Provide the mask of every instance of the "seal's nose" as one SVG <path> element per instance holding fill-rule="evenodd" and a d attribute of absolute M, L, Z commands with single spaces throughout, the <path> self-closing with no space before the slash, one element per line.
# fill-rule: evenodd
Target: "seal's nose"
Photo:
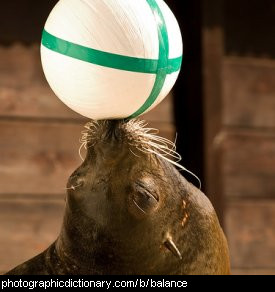
<path fill-rule="evenodd" d="M 101 163 L 105 168 L 107 163 L 109 168 L 116 162 L 118 162 L 121 157 L 125 155 L 125 151 L 128 150 L 128 146 L 126 137 L 125 124 L 126 122 L 123 120 L 104 120 L 98 121 L 91 122 L 86 133 L 88 142 L 87 145 L 87 154 L 86 159 L 87 161 Z"/>
<path fill-rule="evenodd" d="M 119 126 L 121 122 L 120 120 L 108 120 L 107 123 L 107 125 L 105 137 L 106 140 L 111 139 L 117 139 L 118 137 L 119 130 Z"/>
<path fill-rule="evenodd" d="M 122 127 L 120 126 L 125 122 L 122 120 L 109 120 L 107 121 L 106 122 L 106 130 L 104 138 L 105 141 L 116 143 L 122 139 L 122 135 L 121 131 Z"/>
<path fill-rule="evenodd" d="M 90 143 L 87 148 L 87 159 L 91 159 L 95 161 L 95 157 L 106 167 L 107 163 L 109 168 L 116 162 L 118 161 L 121 156 L 125 154 L 125 149 L 124 145 L 125 139 L 125 133 L 123 125 L 125 122 L 122 120 L 106 120 L 97 122 L 97 127 L 92 134 L 94 139 Z"/>

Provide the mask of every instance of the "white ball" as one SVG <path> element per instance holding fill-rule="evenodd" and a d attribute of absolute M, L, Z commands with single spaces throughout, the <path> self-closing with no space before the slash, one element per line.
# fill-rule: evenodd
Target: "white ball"
<path fill-rule="evenodd" d="M 171 90 L 179 74 L 182 58 L 182 40 L 180 31 L 177 21 L 169 8 L 163 0 L 60 0 L 52 11 L 45 25 L 42 38 L 41 51 L 42 63 L 46 78 L 56 95 L 70 108 L 82 115 L 95 120 L 109 119 L 134 118 L 150 110 L 160 103 Z"/>

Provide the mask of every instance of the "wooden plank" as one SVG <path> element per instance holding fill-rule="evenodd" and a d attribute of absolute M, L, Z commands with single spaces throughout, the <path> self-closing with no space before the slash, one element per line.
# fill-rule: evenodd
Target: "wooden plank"
<path fill-rule="evenodd" d="M 232 269 L 232 275 L 275 275 L 275 269 Z"/>
<path fill-rule="evenodd" d="M 39 46 L 35 45 L 29 46 L 15 45 L 10 47 L 0 47 L 0 116 L 11 117 L 20 117 L 68 119 L 86 121 L 87 119 L 77 114 L 71 110 L 57 98 L 48 85 L 44 76 L 41 65 Z M 142 117 L 147 120 L 157 122 L 162 122 L 173 123 L 173 96 L 170 94 L 164 101 L 153 110 Z"/>
<path fill-rule="evenodd" d="M 60 118 L 83 119 L 83 118 L 72 111 L 63 104 L 54 94 L 49 87 L 43 74 L 40 58 L 39 46 L 35 45 L 29 46 L 16 45 L 9 47 L 0 47 L 0 116 L 13 117 L 13 116 L 20 117 Z"/>
<path fill-rule="evenodd" d="M 224 124 L 226 125 L 248 127 L 275 127 L 275 61 L 266 59 L 240 58 L 235 58 L 226 58 L 223 64 L 223 89 L 224 111 Z"/>
<path fill-rule="evenodd" d="M 80 165 L 81 161 L 78 155 L 80 133 L 82 129 L 82 125 L 74 124 L 60 124 L 48 123 L 26 122 L 8 122 L 2 121 L 0 124 L 0 131 L 1 135 L 0 146 L 0 194 L 7 194 L 21 193 L 30 194 L 64 194 L 67 179 L 76 167 Z"/>
<path fill-rule="evenodd" d="M 65 188 L 68 177 L 81 163 L 80 157 L 78 155 L 80 133 L 83 129 L 83 125 L 81 124 L 38 122 L 22 122 L 0 121 L 0 131 L 1 135 L 0 146 L 0 194 L 36 194 L 40 195 L 47 194 L 56 195 L 65 193 Z M 174 135 L 174 127 L 169 124 L 163 123 L 151 123 L 149 126 L 155 127 L 161 130 L 159 134 L 173 141 Z"/>
<path fill-rule="evenodd" d="M 221 131 L 222 123 L 222 62 L 224 54 L 224 42 L 223 19 L 223 0 L 203 0 L 203 31 L 202 40 L 203 52 L 203 72 L 204 86 L 203 90 L 204 96 L 204 137 L 205 159 L 205 170 L 206 192 L 212 201 L 221 222 L 223 221 L 223 208 L 224 206 L 222 190 L 222 184 L 221 177 L 217 176 L 217 173 L 220 173 L 220 153 L 215 147 L 214 141 Z"/>
<path fill-rule="evenodd" d="M 48 199 L 44 201 L 36 200 L 27 200 L 23 201 L 17 200 L 10 201 L 0 200 L 0 269 L 1 273 L 6 272 L 12 268 L 31 258 L 46 249 L 58 236 L 62 222 L 64 205 L 64 201 L 60 200 L 52 201 Z"/>
<path fill-rule="evenodd" d="M 234 201 L 229 201 L 227 205 L 226 220 L 226 232 L 228 237 L 233 269 L 270 269 L 275 270 L 275 200 L 260 200 L 256 201 L 250 200 L 236 200 Z"/>
<path fill-rule="evenodd" d="M 275 198 L 275 135 L 272 130 L 271 132 L 242 130 L 227 133 L 222 136 L 219 143 L 220 143 L 223 150 L 223 172 L 224 188 L 226 196 L 228 197 Z"/>

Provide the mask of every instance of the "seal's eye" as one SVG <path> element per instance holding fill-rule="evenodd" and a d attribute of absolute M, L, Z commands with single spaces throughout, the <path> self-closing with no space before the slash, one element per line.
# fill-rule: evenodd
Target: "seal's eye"
<path fill-rule="evenodd" d="M 147 214 L 155 210 L 158 205 L 159 199 L 157 195 L 155 194 L 154 194 L 148 190 L 148 187 L 141 183 L 136 183 L 135 188 L 135 190 L 133 198 L 133 202 L 136 207 L 142 212 L 145 214 Z"/>

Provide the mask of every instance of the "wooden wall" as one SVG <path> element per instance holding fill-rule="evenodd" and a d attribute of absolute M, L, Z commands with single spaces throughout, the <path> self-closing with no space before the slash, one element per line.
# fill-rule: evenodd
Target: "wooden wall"
<path fill-rule="evenodd" d="M 19 43 L 7 46 L 0 46 L 0 201 L 0 274 L 8 270 L 44 250 L 57 236 L 62 222 L 66 182 L 70 174 L 80 165 L 81 161 L 78 154 L 80 133 L 87 120 L 71 111 L 55 97 L 45 80 L 40 63 L 39 48 L 38 44 L 24 45 Z M 143 117 L 150 122 L 150 126 L 160 129 L 161 135 L 173 141 L 175 134 L 175 130 L 173 118 L 172 97 L 170 96 L 159 106 L 155 110 Z"/>
<path fill-rule="evenodd" d="M 217 0 L 204 0 L 204 16 L 203 35 L 205 122 L 207 187 L 214 197 L 219 197 L 220 216 L 223 220 L 225 229 L 229 243 L 233 274 L 275 274 L 275 99 L 275 61 L 274 56 L 275 39 L 271 39 L 275 32 L 274 13 L 274 1 L 270 0 L 259 1 Z"/>
<path fill-rule="evenodd" d="M 226 57 L 223 63 L 223 105 L 224 113 L 223 118 L 224 130 L 219 139 L 219 146 L 222 150 L 222 171 L 224 186 L 224 194 L 226 198 L 226 228 L 229 240 L 233 266 L 237 273 L 266 273 L 275 274 L 275 130 L 275 61 L 263 59 L 252 58 Z"/>

